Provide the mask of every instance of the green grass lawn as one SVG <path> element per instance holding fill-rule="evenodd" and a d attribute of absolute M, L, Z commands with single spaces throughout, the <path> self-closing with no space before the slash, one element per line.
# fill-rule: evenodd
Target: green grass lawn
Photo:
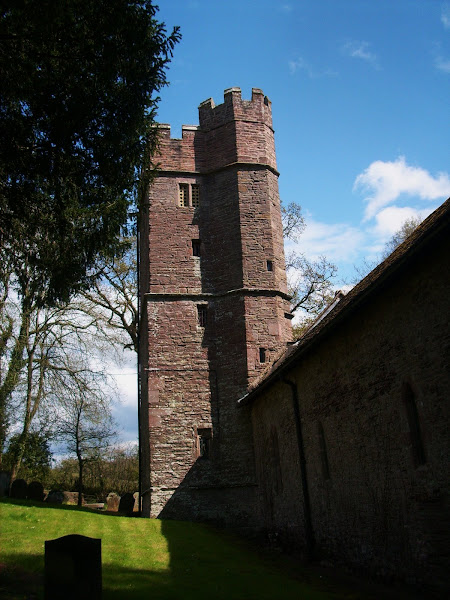
<path fill-rule="evenodd" d="M 6 600 L 43 599 L 44 541 L 74 533 L 102 539 L 103 600 L 272 600 L 281 598 L 285 600 L 356 600 L 374 597 L 343 588 L 317 574 L 312 574 L 279 556 L 261 556 L 246 544 L 231 536 L 202 525 L 182 522 L 122 517 L 95 513 L 74 507 L 48 506 L 44 504 L 0 499 L 0 597 Z"/>

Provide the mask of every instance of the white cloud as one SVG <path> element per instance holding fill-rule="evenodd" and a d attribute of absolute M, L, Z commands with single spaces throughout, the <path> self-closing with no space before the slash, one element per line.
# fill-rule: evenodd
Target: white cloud
<path fill-rule="evenodd" d="M 344 54 L 353 58 L 357 58 L 365 61 L 372 65 L 376 70 L 380 69 L 380 67 L 377 56 L 376 54 L 369 50 L 369 43 L 365 41 L 358 41 L 354 40 L 346 43 L 342 48 Z"/>
<path fill-rule="evenodd" d="M 367 204 L 363 220 L 369 220 L 373 218 L 385 207 L 394 203 L 403 194 L 418 197 L 423 200 L 432 200 L 443 199 L 450 195 L 450 176 L 446 173 L 439 173 L 435 178 L 425 169 L 408 165 L 403 156 L 392 162 L 375 161 L 362 173 L 357 176 L 353 187 L 354 191 L 360 190 L 368 194 L 364 199 Z"/>
<path fill-rule="evenodd" d="M 380 242 L 379 238 L 386 239 L 392 237 L 402 226 L 408 219 L 418 219 L 422 220 L 431 213 L 435 207 L 420 210 L 410 207 L 406 207 L 390 206 L 380 211 L 376 216 L 376 224 L 372 232 L 378 238 L 377 243 L 378 245 Z"/>
<path fill-rule="evenodd" d="M 292 243 L 287 243 L 287 251 L 295 249 L 306 254 L 308 258 L 315 259 L 323 255 L 333 261 L 352 261 L 362 240 L 363 236 L 360 230 L 345 223 L 329 224 L 318 222 L 307 216 L 306 217 L 306 228 L 300 239 L 298 246 Z"/>

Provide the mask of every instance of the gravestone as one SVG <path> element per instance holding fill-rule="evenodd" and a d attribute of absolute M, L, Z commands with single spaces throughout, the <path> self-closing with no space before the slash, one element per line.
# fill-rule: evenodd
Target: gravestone
<path fill-rule="evenodd" d="M 102 588 L 101 540 L 78 535 L 68 535 L 63 537 L 45 542 L 45 567 L 44 600 L 101 600 Z"/>
<path fill-rule="evenodd" d="M 120 497 L 117 493 L 112 492 L 110 493 L 109 493 L 106 499 L 106 510 L 111 511 L 118 511 L 120 502 Z"/>
<path fill-rule="evenodd" d="M 21 479 L 17 479 L 13 481 L 11 488 L 10 495 L 11 498 L 20 499 L 27 499 L 28 486 L 25 480 Z"/>
<path fill-rule="evenodd" d="M 51 490 L 48 494 L 46 500 L 46 502 L 54 504 L 62 504 L 64 499 L 64 495 L 62 491 L 58 490 Z"/>
<path fill-rule="evenodd" d="M 76 505 L 78 504 L 78 498 L 79 494 L 78 492 L 64 491 L 63 494 L 63 504 Z M 84 504 L 84 497 L 82 494 L 82 504 Z"/>
<path fill-rule="evenodd" d="M 133 494 L 129 493 L 126 493 L 122 496 L 121 497 L 119 507 L 119 512 L 123 512 L 125 513 L 132 514 L 133 513 L 134 505 L 135 500 Z"/>
<path fill-rule="evenodd" d="M 139 492 L 135 492 L 133 495 L 135 503 L 134 504 L 134 512 L 138 512 L 140 511 L 139 500 Z"/>
<path fill-rule="evenodd" d="M 0 471 L 0 497 L 9 495 L 10 480 L 10 477 L 8 472 L 4 471 Z"/>
<path fill-rule="evenodd" d="M 36 481 L 32 481 L 28 486 L 27 497 L 30 500 L 39 501 L 43 501 L 44 497 L 44 491 L 43 486 L 40 482 Z"/>

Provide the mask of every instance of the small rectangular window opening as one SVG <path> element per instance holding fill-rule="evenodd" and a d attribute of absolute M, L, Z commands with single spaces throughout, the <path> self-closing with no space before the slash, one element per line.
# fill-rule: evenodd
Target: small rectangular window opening
<path fill-rule="evenodd" d="M 205 305 L 197 305 L 198 317 L 198 325 L 203 328 L 206 327 L 207 321 L 207 306 Z"/>
<path fill-rule="evenodd" d="M 197 430 L 198 445 L 198 456 L 201 458 L 209 458 L 210 456 L 211 444 L 211 440 L 212 436 L 210 428 L 203 428 Z"/>
<path fill-rule="evenodd" d="M 191 187 L 192 201 L 192 207 L 197 208 L 200 204 L 200 200 L 199 185 L 195 184 L 194 183 Z"/>
<path fill-rule="evenodd" d="M 273 261 L 269 260 L 267 260 L 267 271 L 272 272 L 273 270 Z"/>
<path fill-rule="evenodd" d="M 179 194 L 178 203 L 180 207 L 188 207 L 189 205 L 189 185 L 187 184 L 179 184 Z"/>
<path fill-rule="evenodd" d="M 265 363 L 266 361 L 266 349 L 264 348 L 260 348 L 259 351 L 259 359 L 260 363 Z"/>
<path fill-rule="evenodd" d="M 193 239 L 192 242 L 192 255 L 198 257 L 202 256 L 201 255 L 201 244 L 199 239 Z"/>

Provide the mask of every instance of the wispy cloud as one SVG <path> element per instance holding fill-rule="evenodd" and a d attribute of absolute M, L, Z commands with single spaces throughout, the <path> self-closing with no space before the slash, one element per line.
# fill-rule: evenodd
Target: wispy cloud
<path fill-rule="evenodd" d="M 298 247 L 292 242 L 287 244 L 287 250 L 296 249 L 306 254 L 309 258 L 316 259 L 323 255 L 335 261 L 351 261 L 355 258 L 358 248 L 363 240 L 363 233 L 357 228 L 345 223 L 326 224 L 315 220 L 309 215 L 306 215 L 306 228 L 300 239 Z"/>
<path fill-rule="evenodd" d="M 437 56 L 435 59 L 435 66 L 437 69 L 446 73 L 450 73 L 450 59 L 445 59 L 441 56 Z"/>
<path fill-rule="evenodd" d="M 298 57 L 297 59 L 289 61 L 289 69 L 292 75 L 298 71 L 305 71 L 309 77 L 313 77 L 313 73 L 311 67 L 307 61 L 303 57 Z"/>
<path fill-rule="evenodd" d="M 435 178 L 426 170 L 422 168 L 408 165 L 404 157 L 399 157 L 394 162 L 384 161 L 375 161 L 362 173 L 358 175 L 354 183 L 353 191 L 361 191 L 366 194 L 364 199 L 366 206 L 364 220 L 369 220 L 375 217 L 384 207 L 394 204 L 403 193 L 412 197 L 417 197 L 423 200 L 430 200 L 445 199 L 450 193 L 450 176 L 446 173 L 439 173 Z"/>
<path fill-rule="evenodd" d="M 360 41 L 352 40 L 354 41 L 349 41 L 343 45 L 342 52 L 346 55 L 352 58 L 360 59 L 372 65 L 375 69 L 379 70 L 381 68 L 376 54 L 369 49 L 370 45 L 367 41 Z"/>
<path fill-rule="evenodd" d="M 443 25 L 446 29 L 450 29 L 450 4 L 447 3 L 442 6 L 441 15 L 441 21 Z"/>
<path fill-rule="evenodd" d="M 325 70 L 321 71 L 316 69 L 306 60 L 302 57 L 298 57 L 295 59 L 288 62 L 289 68 L 291 75 L 301 71 L 305 73 L 309 78 L 330 77 L 335 77 L 338 75 L 335 71 L 329 70 Z"/>

